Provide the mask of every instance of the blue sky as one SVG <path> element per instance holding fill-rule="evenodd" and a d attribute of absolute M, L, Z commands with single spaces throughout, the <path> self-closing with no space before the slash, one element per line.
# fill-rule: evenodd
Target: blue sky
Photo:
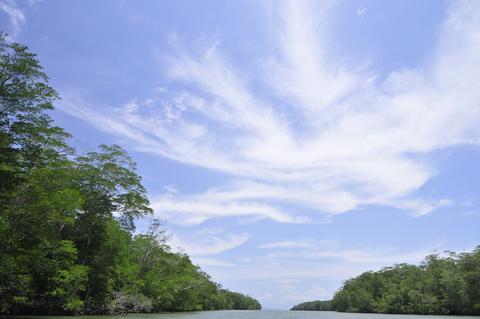
<path fill-rule="evenodd" d="M 480 146 L 480 1 L 472 1 L 271 1 L 120 1 L 0 0 L 0 26 L 14 40 L 27 44 L 36 53 L 62 99 L 51 116 L 74 135 L 71 142 L 80 151 L 90 150 L 100 143 L 119 143 L 135 158 L 157 217 L 166 220 L 172 247 L 188 252 L 193 260 L 227 288 L 253 295 L 267 308 L 286 308 L 301 301 L 330 298 L 342 281 L 360 273 L 402 262 L 419 263 L 427 253 L 470 250 L 479 244 Z M 138 221 L 140 232 L 149 221 Z"/>

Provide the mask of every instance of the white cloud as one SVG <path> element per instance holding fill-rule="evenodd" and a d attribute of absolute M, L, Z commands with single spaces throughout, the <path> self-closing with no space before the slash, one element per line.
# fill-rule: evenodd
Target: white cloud
<path fill-rule="evenodd" d="M 178 193 L 178 189 L 175 186 L 171 185 L 166 185 L 163 187 L 164 189 L 167 193 L 168 194 L 174 194 Z"/>
<path fill-rule="evenodd" d="M 129 140 L 134 148 L 185 163 L 219 171 L 230 177 L 229 184 L 192 195 L 170 194 L 154 201 L 157 214 L 181 223 L 194 224 L 210 219 L 232 216 L 253 216 L 291 223 L 308 222 L 305 211 L 336 215 L 364 205 L 383 205 L 407 210 L 417 217 L 452 202 L 446 199 L 419 198 L 413 195 L 438 172 L 429 155 L 435 151 L 463 144 L 480 144 L 480 106 L 480 1 L 463 1 L 453 4 L 431 61 L 417 69 L 397 70 L 380 81 L 374 71 L 348 64 L 329 50 L 332 46 L 328 34 L 332 34 L 329 23 L 332 3 L 324 4 L 286 0 L 276 11 L 276 33 L 270 36 L 277 39 L 278 53 L 265 58 L 265 65 L 254 74 L 241 73 L 242 65 L 234 66 L 217 42 L 198 56 L 179 46 L 178 53 L 164 63 L 171 80 L 184 87 L 184 91 L 169 93 L 162 89 L 151 99 L 130 103 L 112 112 L 104 113 L 73 96 L 65 96 L 60 109 L 90 122 L 99 128 Z M 255 85 L 260 81 L 271 90 L 265 95 Z M 298 209 L 285 211 L 284 203 L 295 204 Z"/>
<path fill-rule="evenodd" d="M 212 198 L 205 196 L 180 196 L 174 197 L 169 194 L 159 199 L 152 201 L 152 207 L 158 217 L 164 218 L 174 223 L 190 225 L 199 224 L 209 219 L 215 219 L 227 217 L 241 217 L 256 216 L 260 218 L 269 218 L 275 221 L 283 223 L 304 223 L 309 221 L 307 217 L 295 216 L 283 213 L 271 206 L 253 202 L 230 202 Z"/>
<path fill-rule="evenodd" d="M 366 7 L 358 7 L 356 10 L 356 15 L 360 17 L 364 17 L 365 14 L 367 9 Z"/>
<path fill-rule="evenodd" d="M 171 248 L 184 250 L 186 253 L 194 258 L 199 257 L 217 255 L 240 246 L 247 242 L 250 237 L 246 234 L 227 234 L 223 233 L 223 230 L 214 228 L 208 228 L 201 230 L 188 234 L 184 234 L 181 238 L 178 234 L 171 235 L 169 239 L 169 245 L 173 246 Z M 204 260 L 211 260 L 211 259 L 201 259 Z"/>
<path fill-rule="evenodd" d="M 295 249 L 313 248 L 314 246 L 315 245 L 311 242 L 307 241 L 292 241 L 288 240 L 290 241 L 284 241 L 268 243 L 259 245 L 258 248 L 263 249 L 288 249 L 297 248 Z"/>
<path fill-rule="evenodd" d="M 382 265 L 390 265 L 398 263 L 412 263 L 417 264 L 424 259 L 425 256 L 433 252 L 439 245 L 413 251 L 399 252 L 395 250 L 384 248 L 377 248 L 371 249 L 361 248 L 353 248 L 345 249 L 336 242 L 326 240 L 322 241 L 306 240 L 300 240 L 296 241 L 287 241 L 267 243 L 259 246 L 262 249 L 280 249 L 259 258 L 245 259 L 246 262 L 253 262 L 257 259 L 264 260 L 276 260 L 277 262 L 281 260 L 287 261 L 291 260 L 298 261 L 315 261 L 318 263 L 328 261 L 328 265 L 335 263 L 360 264 L 366 267 L 371 267 L 375 268 Z"/>
<path fill-rule="evenodd" d="M 36 5 L 36 4 L 44 1 L 46 0 L 27 0 L 27 2 L 28 2 L 30 6 Z"/>
<path fill-rule="evenodd" d="M 26 19 L 24 14 L 17 5 L 14 0 L 0 0 L 0 10 L 7 14 L 10 21 L 12 30 L 10 36 L 14 40 L 17 38 L 26 22 Z"/>

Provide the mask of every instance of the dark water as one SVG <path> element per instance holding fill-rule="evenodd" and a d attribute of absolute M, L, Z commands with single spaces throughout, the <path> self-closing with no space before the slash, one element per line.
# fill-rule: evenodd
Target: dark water
<path fill-rule="evenodd" d="M 73 317 L 75 319 L 224 319 L 313 319 L 466 319 L 471 318 L 479 319 L 480 317 L 458 316 L 435 316 L 413 315 L 396 315 L 374 314 L 355 314 L 347 313 L 325 312 L 294 311 L 274 310 L 262 310 L 260 311 L 216 311 L 200 312 L 157 314 L 132 314 L 121 316 L 81 316 Z M 45 316 L 31 316 L 24 318 L 35 319 L 72 319 L 72 317 Z"/>

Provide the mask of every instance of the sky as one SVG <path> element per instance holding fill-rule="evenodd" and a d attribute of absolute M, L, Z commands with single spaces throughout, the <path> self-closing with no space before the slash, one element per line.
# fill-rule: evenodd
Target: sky
<path fill-rule="evenodd" d="M 0 28 L 9 33 L 9 40 L 27 44 L 40 61 L 62 98 L 50 116 L 75 136 L 70 141 L 80 153 L 95 149 L 100 143 L 120 144 L 135 160 L 154 209 L 154 217 L 165 220 L 172 248 L 186 253 L 224 287 L 254 296 L 267 308 L 287 309 L 298 302 L 330 298 L 345 280 L 363 272 L 405 262 L 419 264 L 427 254 L 446 251 L 468 251 L 480 244 L 480 80 L 480 1 L 396 0 L 295 1 L 147 0 L 136 1 L 0 0 Z M 149 218 L 137 221 L 137 232 L 147 229 Z"/>

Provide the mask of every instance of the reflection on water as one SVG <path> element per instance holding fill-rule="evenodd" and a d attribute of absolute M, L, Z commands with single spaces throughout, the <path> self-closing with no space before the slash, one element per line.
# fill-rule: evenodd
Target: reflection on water
<path fill-rule="evenodd" d="M 297 311 L 271 310 L 263 310 L 259 311 L 212 311 L 198 312 L 176 313 L 148 314 L 132 314 L 120 316 L 79 316 L 73 317 L 75 319 L 166 319 L 255 319 L 403 319 L 402 317 L 410 319 L 470 319 L 479 319 L 480 317 L 466 316 L 447 316 L 403 315 L 369 314 L 359 314 L 331 312 Z M 54 316 L 31 316 L 25 317 L 15 317 L 21 319 L 73 319 L 72 317 Z"/>

